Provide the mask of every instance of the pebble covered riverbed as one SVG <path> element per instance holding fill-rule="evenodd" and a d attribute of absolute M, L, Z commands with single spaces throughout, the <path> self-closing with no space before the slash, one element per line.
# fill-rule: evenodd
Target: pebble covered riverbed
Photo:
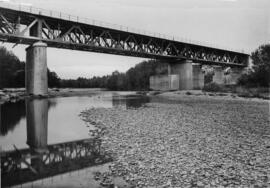
<path fill-rule="evenodd" d="M 270 187 L 270 136 L 269 113 L 269 103 L 265 101 L 260 102 L 229 100 L 202 99 L 190 98 L 188 99 L 181 99 L 163 103 L 148 103 L 141 107 L 128 109 L 124 108 L 92 108 L 80 113 L 83 119 L 99 128 L 102 133 L 103 144 L 107 151 L 113 154 L 114 160 L 110 166 L 110 175 L 123 177 L 129 183 L 137 187 Z"/>

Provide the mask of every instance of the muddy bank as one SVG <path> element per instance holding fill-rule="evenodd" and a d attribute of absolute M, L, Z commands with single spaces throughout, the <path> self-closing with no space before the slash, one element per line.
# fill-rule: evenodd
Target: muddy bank
<path fill-rule="evenodd" d="M 94 108 L 84 111 L 81 115 L 85 121 L 95 125 L 101 130 L 101 134 L 105 148 L 110 152 L 114 154 L 114 160 L 110 168 L 109 174 L 122 176 L 128 182 L 138 187 L 252 187 L 270 187 L 270 145 L 269 106 L 267 101 L 261 102 L 242 100 L 233 100 L 205 99 L 194 97 L 192 98 L 184 98 L 167 103 L 150 103 L 143 107 L 136 109 L 112 108 L 114 109 Z"/>

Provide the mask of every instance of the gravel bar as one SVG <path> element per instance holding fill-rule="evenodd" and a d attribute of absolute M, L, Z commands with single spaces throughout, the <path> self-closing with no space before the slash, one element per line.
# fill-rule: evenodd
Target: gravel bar
<path fill-rule="evenodd" d="M 109 167 L 111 175 L 122 176 L 129 183 L 137 187 L 270 187 L 270 136 L 269 113 L 269 101 L 259 102 L 228 100 L 224 101 L 211 99 L 189 99 L 176 100 L 168 103 L 149 103 L 139 108 L 134 109 L 116 108 L 92 108 L 80 113 L 83 119 L 99 128 L 102 133 L 103 144 L 107 151 L 113 154 L 114 158 L 113 164 Z"/>

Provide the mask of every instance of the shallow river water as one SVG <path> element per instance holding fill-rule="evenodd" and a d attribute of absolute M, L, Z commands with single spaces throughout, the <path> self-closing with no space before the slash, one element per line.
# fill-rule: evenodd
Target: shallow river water
<path fill-rule="evenodd" d="M 99 143 L 92 140 L 88 130 L 94 126 L 85 122 L 79 116 L 80 112 L 86 109 L 101 107 L 107 108 L 120 107 L 128 108 L 133 107 L 138 107 L 149 101 L 149 98 L 136 95 L 134 92 L 102 92 L 96 95 L 90 96 L 61 97 L 46 99 L 27 99 L 22 101 L 5 103 L 0 106 L 1 118 L 1 132 L 0 136 L 1 150 L 1 167 L 2 185 L 16 185 L 50 177 L 80 169 L 90 165 L 89 158 L 93 157 L 93 148 L 99 147 Z M 53 165 L 58 166 L 57 169 L 52 169 Z M 68 170 L 63 167 L 68 165 Z M 91 152 L 87 153 L 90 148 Z M 22 175 L 25 170 L 27 172 Z M 103 153 L 98 150 L 97 152 Z"/>
<path fill-rule="evenodd" d="M 11 102 L 7 103 L 1 105 L 1 134 L 0 139 L 2 150 L 14 150 L 14 145 L 18 148 L 25 148 L 29 147 L 27 143 L 27 117 L 28 119 L 28 127 L 31 122 L 36 123 L 47 123 L 47 144 L 52 144 L 76 140 L 89 138 L 88 132 L 89 128 L 86 124 L 79 116 L 80 112 L 84 110 L 92 107 L 96 108 L 100 107 L 109 108 L 121 106 L 128 107 L 138 107 L 149 100 L 145 97 L 137 96 L 127 92 L 119 92 L 115 93 L 107 92 L 94 96 L 64 97 L 45 99 L 40 99 L 20 101 L 15 103 Z"/>

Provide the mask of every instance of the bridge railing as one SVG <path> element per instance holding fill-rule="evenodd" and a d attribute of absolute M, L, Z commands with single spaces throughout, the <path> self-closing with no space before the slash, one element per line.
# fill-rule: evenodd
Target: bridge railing
<path fill-rule="evenodd" d="M 59 19 L 81 23 L 97 26 L 101 27 L 105 27 L 117 30 L 145 35 L 164 39 L 177 41 L 185 43 L 189 43 L 191 44 L 204 46 L 226 50 L 237 52 L 244 53 L 244 52 L 243 48 L 242 50 L 230 48 L 223 46 L 206 42 L 197 41 L 186 38 L 180 37 L 154 32 L 134 28 L 117 24 L 113 24 L 111 23 L 93 19 L 85 18 L 57 11 L 55 11 L 39 8 L 33 6 L 18 4 L 12 3 L 0 2 L 0 7 L 11 9 L 24 12 L 36 14 L 46 16 L 53 17 Z"/>

